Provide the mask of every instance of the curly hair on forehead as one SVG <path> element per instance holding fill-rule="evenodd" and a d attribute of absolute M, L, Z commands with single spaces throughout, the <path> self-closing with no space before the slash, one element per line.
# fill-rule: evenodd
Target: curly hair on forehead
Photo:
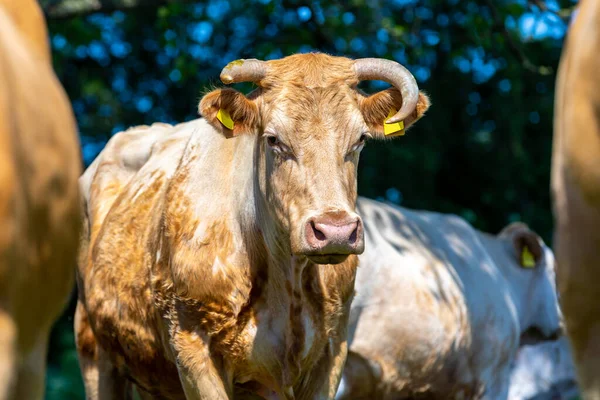
<path fill-rule="evenodd" d="M 266 87 L 270 87 L 277 86 L 282 84 L 299 83 L 303 86 L 308 87 L 325 87 L 344 83 L 350 86 L 354 86 L 358 84 L 356 73 L 353 68 L 354 60 L 344 57 L 338 57 L 316 52 L 305 54 L 295 54 L 282 59 L 267 61 L 268 68 L 265 78 L 261 80 L 261 86 Z"/>

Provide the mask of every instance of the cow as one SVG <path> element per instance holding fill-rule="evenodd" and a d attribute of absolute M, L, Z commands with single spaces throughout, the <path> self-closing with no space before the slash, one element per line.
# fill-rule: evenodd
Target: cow
<path fill-rule="evenodd" d="M 81 160 L 75 120 L 69 101 L 53 70 L 47 31 L 43 13 L 35 0 L 0 0 L 0 352 L 0 400 L 13 399 L 42 399 L 44 394 L 47 347 L 51 326 L 63 309 L 73 288 L 80 225 L 80 207 L 78 181 L 81 171 Z"/>
<path fill-rule="evenodd" d="M 270 61 L 238 60 L 226 65 L 220 76 L 223 83 L 254 82 L 259 87 L 247 96 L 228 87 L 207 92 L 198 105 L 202 118 L 174 126 L 158 125 L 137 128 L 117 135 L 79 180 L 85 203 L 83 236 L 78 269 L 79 301 L 75 318 L 77 345 L 88 398 L 121 398 L 135 386 L 143 398 L 184 399 L 334 399 L 347 352 L 346 327 L 353 293 L 358 254 L 364 249 L 362 220 L 355 211 L 358 158 L 366 140 L 400 136 L 428 110 L 429 98 L 419 90 L 414 78 L 406 68 L 393 61 L 381 59 L 351 59 L 310 52 Z M 384 80 L 393 86 L 369 96 L 356 87 L 361 80 Z M 146 134 L 158 138 L 148 150 L 134 149 Z M 131 152 L 119 147 L 119 143 L 131 143 Z M 121 156 L 132 160 L 128 163 L 118 162 Z"/>
<path fill-rule="evenodd" d="M 597 30 L 600 19 L 600 2 L 592 0 L 582 0 L 576 17 L 568 33 L 558 70 L 555 97 L 551 188 L 555 221 L 555 235 L 554 239 L 559 287 L 569 340 L 572 348 L 580 386 L 585 399 L 600 400 L 600 286 L 597 282 L 600 278 L 600 112 L 600 86 L 599 67 L 600 37 Z"/>
<path fill-rule="evenodd" d="M 561 315 L 557 300 L 553 254 L 539 236 L 522 223 L 510 223 L 497 236 L 480 232 L 458 216 L 425 211 L 416 211 L 359 197 L 357 210 L 363 219 L 365 238 L 365 252 L 358 257 L 360 262 L 356 279 L 356 294 L 350 314 L 349 341 L 350 352 L 338 394 L 337 400 L 432 398 L 455 399 L 507 399 L 512 365 L 520 345 L 555 339 L 561 334 Z"/>

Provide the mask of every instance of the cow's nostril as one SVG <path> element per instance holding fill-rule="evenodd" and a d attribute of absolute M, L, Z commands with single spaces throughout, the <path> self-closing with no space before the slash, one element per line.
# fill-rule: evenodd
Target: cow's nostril
<path fill-rule="evenodd" d="M 351 234 L 349 238 L 349 242 L 350 244 L 354 244 L 356 242 L 358 234 L 358 222 L 357 224 L 356 222 L 355 227 Z"/>
<path fill-rule="evenodd" d="M 317 240 L 321 241 L 325 241 L 327 238 L 325 234 L 320 230 L 316 227 L 314 221 L 311 221 L 310 224 L 313 230 L 314 235 Z"/>

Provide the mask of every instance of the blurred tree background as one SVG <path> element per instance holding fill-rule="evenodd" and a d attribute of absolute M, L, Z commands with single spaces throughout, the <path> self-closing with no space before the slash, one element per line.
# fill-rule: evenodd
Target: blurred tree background
<path fill-rule="evenodd" d="M 130 126 L 158 121 L 173 123 L 197 118 L 196 107 L 203 92 L 218 83 L 219 72 L 228 62 L 238 58 L 276 59 L 297 52 L 319 51 L 352 57 L 385 57 L 406 65 L 433 101 L 429 114 L 403 138 L 389 142 L 369 143 L 360 160 L 359 194 L 417 208 L 460 214 L 479 229 L 495 233 L 512 220 L 524 220 L 550 243 L 552 228 L 549 188 L 554 84 L 562 43 L 575 2 L 568 0 L 420 0 L 202 0 L 197 2 L 158 0 L 41 0 L 49 21 L 55 68 L 71 99 L 79 125 L 84 166 L 88 166 L 113 134 Z M 72 332 L 73 301 L 54 329 L 50 347 L 46 399 L 84 399 Z M 364 90 L 375 91 L 388 86 L 381 82 L 365 83 Z M 237 87 L 246 92 L 252 89 L 247 83 Z"/>

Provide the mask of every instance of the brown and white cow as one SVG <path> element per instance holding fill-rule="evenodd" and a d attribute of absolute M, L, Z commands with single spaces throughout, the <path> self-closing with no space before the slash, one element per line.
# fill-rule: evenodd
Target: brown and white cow
<path fill-rule="evenodd" d="M 72 289 L 80 223 L 80 213 L 77 180 L 81 172 L 81 165 L 75 120 L 67 97 L 52 68 L 46 25 L 41 10 L 35 0 L 0 0 L 0 399 L 43 399 L 47 344 L 51 326 L 63 308 Z"/>
<path fill-rule="evenodd" d="M 520 344 L 557 338 L 562 330 L 556 290 L 553 253 L 536 234 L 523 223 L 514 223 L 506 227 L 497 235 L 490 235 L 476 230 L 463 219 L 453 215 L 406 209 L 359 197 L 357 209 L 364 221 L 366 250 L 359 257 L 360 263 L 356 279 L 356 295 L 351 308 L 349 331 L 350 352 L 337 398 L 341 400 L 376 399 L 473 399 L 504 400 L 508 399 L 511 369 Z M 530 258 L 524 260 L 522 256 L 526 247 Z"/>
<path fill-rule="evenodd" d="M 596 0 L 582 0 L 576 17 L 568 34 L 560 63 L 556 87 L 552 173 L 552 187 L 556 227 L 555 240 L 558 280 L 567 329 L 572 347 L 581 388 L 585 399 L 600 400 L 600 188 L 600 31 L 600 2 Z"/>
<path fill-rule="evenodd" d="M 362 221 L 355 212 L 357 163 L 366 138 L 384 138 L 384 122 L 404 122 L 404 130 L 418 120 L 430 105 L 427 97 L 419 92 L 414 78 L 403 66 L 389 60 L 371 59 L 354 60 L 318 54 L 296 55 L 274 61 L 238 60 L 226 66 L 220 77 L 226 83 L 253 81 L 259 88 L 247 96 L 231 89 L 218 89 L 205 95 L 198 108 L 204 118 L 175 126 L 156 125 L 137 129 L 138 135 L 164 136 L 146 152 L 121 152 L 116 137 L 80 181 L 85 193 L 88 236 L 84 238 L 79 268 L 80 302 L 76 317 L 77 343 L 89 398 L 121 397 L 132 381 L 148 398 L 193 399 L 265 398 L 270 399 L 333 399 L 346 357 L 346 325 L 354 288 L 357 255 L 363 251 Z M 390 82 L 394 87 L 367 97 L 356 88 L 360 80 L 378 79 Z M 132 162 L 124 170 L 118 154 L 128 154 Z M 119 133 L 135 147 L 136 132 Z M 145 156 L 148 160 L 136 171 L 136 166 Z"/>

